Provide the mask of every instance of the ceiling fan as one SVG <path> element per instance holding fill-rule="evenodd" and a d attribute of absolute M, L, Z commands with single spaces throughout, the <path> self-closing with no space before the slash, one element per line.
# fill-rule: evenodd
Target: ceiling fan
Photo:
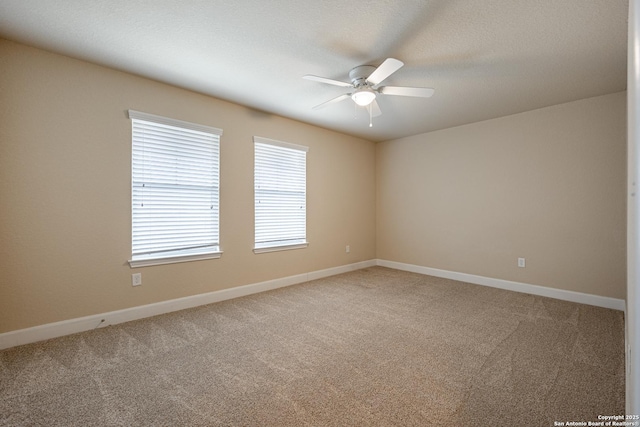
<path fill-rule="evenodd" d="M 375 117 L 381 115 L 382 113 L 376 99 L 378 95 L 395 95 L 400 96 L 423 97 L 427 98 L 433 95 L 435 89 L 429 88 L 390 86 L 384 86 L 378 87 L 378 85 L 392 74 L 402 67 L 405 63 L 393 58 L 387 58 L 380 66 L 376 67 L 368 65 L 359 66 L 352 69 L 349 73 L 350 83 L 340 81 L 313 75 L 306 75 L 302 77 L 305 79 L 333 85 L 355 89 L 354 91 L 340 95 L 316 106 L 312 109 L 317 109 L 322 108 L 334 103 L 350 98 L 359 106 L 367 107 L 370 115 L 370 128 L 372 125 L 371 117 Z"/>

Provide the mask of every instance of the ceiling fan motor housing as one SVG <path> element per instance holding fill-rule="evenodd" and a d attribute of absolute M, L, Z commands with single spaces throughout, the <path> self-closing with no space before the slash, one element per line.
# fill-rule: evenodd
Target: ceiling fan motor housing
<path fill-rule="evenodd" d="M 349 77 L 354 87 L 356 88 L 367 85 L 366 79 L 375 71 L 376 67 L 368 65 L 359 66 L 352 69 L 349 73 Z"/>

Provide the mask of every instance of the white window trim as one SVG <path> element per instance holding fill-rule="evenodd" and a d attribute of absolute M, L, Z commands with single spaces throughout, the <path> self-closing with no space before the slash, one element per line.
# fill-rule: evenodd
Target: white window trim
<path fill-rule="evenodd" d="M 271 246 L 258 248 L 254 248 L 253 251 L 256 254 L 266 253 L 273 252 L 290 250 L 301 249 L 308 247 L 309 243 L 305 241 L 304 243 L 291 244 L 283 245 Z"/>
<path fill-rule="evenodd" d="M 181 127 L 192 130 L 210 133 L 220 136 L 223 136 L 223 130 L 221 129 L 205 125 L 179 120 L 132 110 L 128 110 L 128 115 L 129 119 L 136 119 L 154 122 L 172 126 Z"/>
<path fill-rule="evenodd" d="M 150 257 L 146 259 L 142 257 L 138 259 L 128 261 L 130 268 L 134 268 L 167 264 L 179 263 L 193 261 L 212 259 L 219 259 L 224 251 L 216 251 L 212 252 L 190 255 L 183 255 L 165 256 L 161 258 L 156 258 Z"/>
<path fill-rule="evenodd" d="M 287 142 L 280 141 L 272 139 L 256 136 L 254 136 L 254 143 L 262 143 L 287 148 L 305 152 L 309 152 L 309 147 L 304 146 Z"/>
<path fill-rule="evenodd" d="M 132 268 L 169 264 L 220 258 L 223 252 L 219 245 L 212 248 L 184 250 L 183 253 L 176 252 L 170 255 L 165 254 L 161 256 L 155 254 L 141 255 L 128 260 L 128 265 Z M 129 120 L 135 119 L 163 124 L 203 132 L 211 133 L 219 137 L 223 135 L 223 130 L 215 127 L 165 117 L 133 110 L 127 110 Z"/>
<path fill-rule="evenodd" d="M 305 240 L 300 242 L 285 244 L 275 244 L 268 246 L 255 246 L 255 240 L 253 250 L 254 254 L 258 254 L 282 251 L 301 249 L 307 248 L 309 244 L 305 235 Z M 309 152 L 309 147 L 291 143 L 258 136 L 253 136 L 254 143 L 262 143 L 297 150 L 307 153 Z"/>

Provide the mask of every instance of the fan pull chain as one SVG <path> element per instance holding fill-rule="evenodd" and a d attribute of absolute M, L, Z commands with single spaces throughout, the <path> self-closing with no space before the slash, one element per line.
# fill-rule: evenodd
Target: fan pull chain
<path fill-rule="evenodd" d="M 372 104 L 371 102 L 368 106 L 369 116 L 370 120 L 369 127 L 372 127 Z"/>

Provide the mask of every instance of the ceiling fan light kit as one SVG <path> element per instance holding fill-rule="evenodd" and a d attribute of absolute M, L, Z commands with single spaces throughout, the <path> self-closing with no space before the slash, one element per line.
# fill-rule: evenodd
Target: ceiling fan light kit
<path fill-rule="evenodd" d="M 370 127 L 372 126 L 371 119 L 372 116 L 379 116 L 381 112 L 376 100 L 377 94 L 386 95 L 420 97 L 426 98 L 432 96 L 434 92 L 433 88 L 403 87 L 389 86 L 377 87 L 380 83 L 404 65 L 401 61 L 393 58 L 387 58 L 380 66 L 376 67 L 367 65 L 355 67 L 349 72 L 349 76 L 351 83 L 344 82 L 314 75 L 305 75 L 303 78 L 317 82 L 356 89 L 351 93 L 347 93 L 315 106 L 314 109 L 322 108 L 330 104 L 341 101 L 350 97 L 358 106 L 367 107 L 370 118 Z"/>
<path fill-rule="evenodd" d="M 360 106 L 367 106 L 375 100 L 376 96 L 375 92 L 369 87 L 363 87 L 357 88 L 355 92 L 351 94 L 351 97 L 356 104 Z"/>

